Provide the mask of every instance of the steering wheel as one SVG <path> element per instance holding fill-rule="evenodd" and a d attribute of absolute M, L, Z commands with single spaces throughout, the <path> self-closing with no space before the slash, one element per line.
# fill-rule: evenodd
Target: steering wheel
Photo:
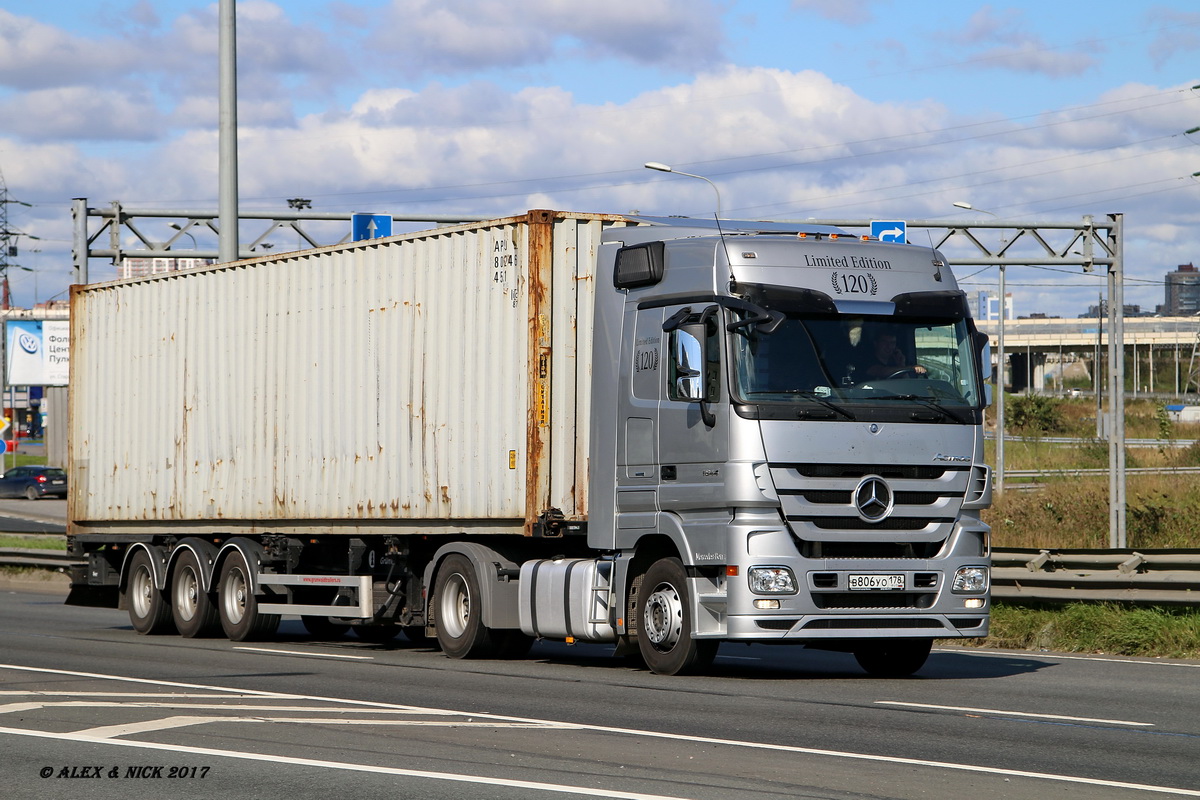
<path fill-rule="evenodd" d="M 886 379 L 893 379 L 903 377 L 924 378 L 928 377 L 928 371 L 920 372 L 914 367 L 905 367 L 907 368 L 900 369 L 886 376 Z"/>

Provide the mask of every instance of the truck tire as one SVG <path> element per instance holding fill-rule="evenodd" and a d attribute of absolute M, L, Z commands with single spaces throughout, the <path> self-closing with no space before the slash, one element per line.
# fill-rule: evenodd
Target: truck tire
<path fill-rule="evenodd" d="M 173 632 L 172 610 L 167 598 L 155 586 L 153 566 L 149 552 L 140 548 L 130 559 L 130 565 L 125 587 L 125 600 L 132 625 L 136 632 L 143 635 L 159 635 Z"/>
<path fill-rule="evenodd" d="M 869 674 L 876 677 L 908 677 L 915 673 L 925 664 L 932 647 L 932 640 L 897 639 L 889 640 L 884 639 L 868 642 L 854 649 L 853 653 L 860 666 Z"/>
<path fill-rule="evenodd" d="M 690 603 L 686 572 L 681 561 L 676 558 L 664 558 L 654 563 L 647 571 L 638 590 L 638 646 L 643 659 L 650 670 L 658 674 L 669 675 L 684 674 L 708 667 L 715 657 L 719 643 L 711 640 L 696 640 L 691 636 L 692 626 Z"/>
<path fill-rule="evenodd" d="M 483 625 L 480 588 L 472 563 L 464 555 L 452 554 L 447 557 L 439 568 L 434 585 L 433 605 L 438 642 L 443 652 L 452 658 L 458 659 L 491 657 L 497 653 L 497 647 L 490 630 Z"/>
<path fill-rule="evenodd" d="M 208 636 L 219 630 L 219 617 L 217 608 L 209 594 L 204 591 L 202 565 L 194 552 L 187 550 L 181 554 L 176 563 L 171 581 L 171 607 L 175 626 L 181 636 L 188 638 Z"/>
<path fill-rule="evenodd" d="M 263 614 L 258 609 L 258 601 L 253 592 L 252 574 L 243 556 L 234 553 L 226 559 L 222 566 L 218 589 L 220 622 L 225 634 L 230 640 L 239 642 L 263 639 L 273 635 L 279 626 L 280 618 L 279 614 Z"/>

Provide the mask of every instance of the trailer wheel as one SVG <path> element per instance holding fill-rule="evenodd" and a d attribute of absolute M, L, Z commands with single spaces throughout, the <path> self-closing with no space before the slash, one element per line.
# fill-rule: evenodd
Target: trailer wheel
<path fill-rule="evenodd" d="M 696 640 L 691 637 L 692 624 L 686 572 L 681 561 L 676 558 L 664 558 L 654 563 L 646 573 L 638 591 L 638 643 L 641 654 L 648 668 L 657 674 L 672 675 L 688 673 L 709 666 L 716 654 L 719 642 L 708 640 Z"/>
<path fill-rule="evenodd" d="M 489 629 L 484 626 L 482 620 L 481 595 L 478 580 L 471 562 L 463 555 L 453 554 L 445 559 L 438 571 L 433 598 L 438 643 L 445 654 L 455 659 L 490 657 L 496 653 L 496 644 Z"/>
<path fill-rule="evenodd" d="M 854 649 L 853 653 L 860 666 L 869 674 L 876 677 L 908 677 L 915 673 L 925 664 L 932 647 L 932 640 L 897 639 L 895 640 L 879 640 L 868 642 Z"/>
<path fill-rule="evenodd" d="M 131 557 L 129 572 L 124 591 L 130 619 L 133 627 L 137 633 L 145 635 L 158 635 L 172 632 L 173 628 L 171 607 L 166 598 L 155 586 L 153 567 L 150 554 L 146 550 L 140 549 Z"/>
<path fill-rule="evenodd" d="M 186 638 L 192 638 L 211 635 L 219 629 L 218 611 L 209 594 L 203 590 L 202 566 L 195 553 L 189 550 L 181 554 L 176 564 L 171 583 L 171 606 L 175 625 L 180 635 Z"/>
<path fill-rule="evenodd" d="M 279 614 L 262 614 L 258 608 L 258 601 L 253 593 L 251 573 L 244 558 L 240 554 L 230 556 L 222 566 L 218 590 L 220 621 L 226 636 L 233 641 L 248 641 L 269 637 L 276 631 L 280 620 Z"/>

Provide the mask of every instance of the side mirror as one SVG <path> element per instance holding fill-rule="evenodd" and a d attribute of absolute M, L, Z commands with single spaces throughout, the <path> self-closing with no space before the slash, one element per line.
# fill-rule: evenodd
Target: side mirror
<path fill-rule="evenodd" d="M 705 332 L 703 323 L 681 325 L 674 333 L 673 339 L 674 343 L 673 354 L 676 388 L 676 392 L 679 398 L 690 402 L 702 402 L 705 397 L 704 374 L 705 361 L 704 344 Z"/>
<path fill-rule="evenodd" d="M 974 340 L 979 352 L 979 379 L 983 386 L 984 406 L 991 406 L 993 399 L 993 389 L 991 381 L 991 354 L 990 339 L 987 334 L 977 331 L 974 335 Z"/>

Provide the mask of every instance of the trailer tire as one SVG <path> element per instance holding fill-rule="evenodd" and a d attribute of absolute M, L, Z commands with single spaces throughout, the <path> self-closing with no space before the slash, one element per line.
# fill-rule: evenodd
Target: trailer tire
<path fill-rule="evenodd" d="M 157 635 L 170 633 L 174 630 L 171 606 L 164 594 L 156 588 L 152 561 L 149 553 L 143 549 L 138 549 L 131 558 L 124 592 L 130 620 L 135 631 L 143 635 Z"/>
<path fill-rule="evenodd" d="M 484 626 L 482 618 L 481 593 L 477 577 L 471 561 L 463 555 L 451 554 L 440 565 L 435 582 L 433 602 L 438 643 L 445 654 L 455 659 L 486 658 L 496 654 L 497 646 L 490 630 Z"/>
<path fill-rule="evenodd" d="M 869 674 L 876 677 L 908 677 L 915 673 L 925 664 L 932 647 L 932 639 L 901 639 L 885 640 L 867 642 L 853 650 L 855 658 L 861 667 Z"/>
<path fill-rule="evenodd" d="M 691 636 L 692 624 L 689 593 L 686 572 L 681 561 L 674 557 L 659 559 L 648 569 L 638 590 L 638 645 L 643 659 L 650 670 L 657 674 L 670 675 L 684 674 L 700 670 L 710 665 L 716 654 L 719 643 L 712 640 L 696 640 Z"/>
<path fill-rule="evenodd" d="M 176 629 L 185 638 L 209 636 L 216 633 L 220 626 L 218 610 L 210 595 L 203 590 L 203 570 L 199 559 L 194 552 L 187 550 L 180 555 L 175 565 L 171 580 L 171 608 Z"/>
<path fill-rule="evenodd" d="M 243 555 L 237 554 L 228 556 L 222 566 L 218 590 L 220 619 L 222 628 L 229 639 L 236 642 L 257 640 L 269 637 L 277 630 L 280 620 L 279 614 L 262 614 L 258 608 L 258 600 L 253 593 L 252 574 Z"/>

